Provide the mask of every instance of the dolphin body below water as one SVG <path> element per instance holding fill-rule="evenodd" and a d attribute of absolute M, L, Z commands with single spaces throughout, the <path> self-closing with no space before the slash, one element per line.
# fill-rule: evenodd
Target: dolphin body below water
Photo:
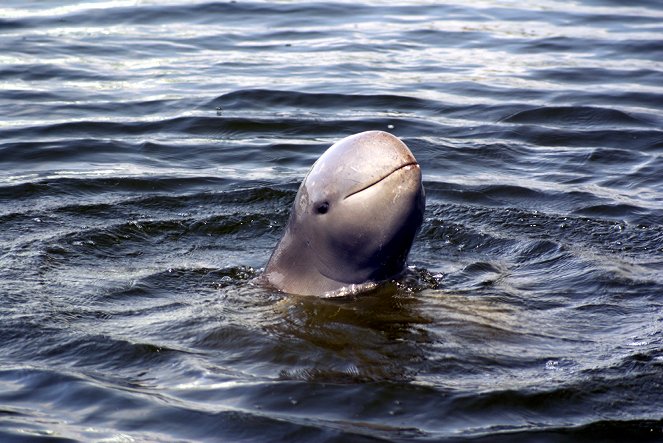
<path fill-rule="evenodd" d="M 407 146 L 397 137 L 383 131 L 367 131 L 347 137 L 333 144 L 314 164 L 299 188 L 286 229 L 266 266 L 263 278 L 274 287 L 284 292 L 301 295 L 334 296 L 358 289 L 372 287 L 378 282 L 397 277 L 404 271 L 406 260 L 414 239 L 422 223 L 425 204 L 425 197 L 419 164 Z"/>

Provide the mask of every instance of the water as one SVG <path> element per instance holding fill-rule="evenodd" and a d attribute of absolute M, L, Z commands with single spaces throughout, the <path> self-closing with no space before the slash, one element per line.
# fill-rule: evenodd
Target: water
<path fill-rule="evenodd" d="M 348 2 L 162 2 L 138 1 L 74 2 L 5 0 L 0 8 L 0 352 L 0 441 L 533 441 L 662 441 L 663 427 L 663 4 L 655 0 L 612 1 Z M 297 186 L 312 163 L 331 143 L 351 133 L 385 129 L 404 139 L 422 165 L 428 204 L 424 224 L 412 250 L 407 276 L 360 297 L 338 300 L 287 296 L 254 283 L 284 227 Z"/>

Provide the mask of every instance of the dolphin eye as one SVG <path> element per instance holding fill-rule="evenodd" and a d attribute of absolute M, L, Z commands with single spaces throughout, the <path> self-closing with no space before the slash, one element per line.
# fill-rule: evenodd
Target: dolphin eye
<path fill-rule="evenodd" d="M 329 208 L 329 203 L 326 201 L 324 201 L 316 206 L 315 211 L 319 214 L 325 214 L 328 212 Z"/>

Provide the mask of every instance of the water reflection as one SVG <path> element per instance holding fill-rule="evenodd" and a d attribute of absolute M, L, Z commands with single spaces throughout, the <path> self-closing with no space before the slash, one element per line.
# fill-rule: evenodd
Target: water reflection
<path fill-rule="evenodd" d="M 412 364 L 425 358 L 422 344 L 430 341 L 428 334 L 422 326 L 432 321 L 420 310 L 421 304 L 418 299 L 399 290 L 395 284 L 388 284 L 380 287 L 369 293 L 342 299 L 325 299 L 314 297 L 288 296 L 277 305 L 277 322 L 266 328 L 281 341 L 298 350 L 298 362 L 281 372 L 281 377 L 321 381 L 348 382 L 383 380 L 404 380 L 413 377 Z"/>

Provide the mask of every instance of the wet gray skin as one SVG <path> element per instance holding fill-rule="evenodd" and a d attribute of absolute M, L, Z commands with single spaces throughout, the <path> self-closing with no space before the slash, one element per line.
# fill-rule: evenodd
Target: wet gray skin
<path fill-rule="evenodd" d="M 275 249 L 266 267 L 264 277 L 269 284 L 284 292 L 303 295 L 331 295 L 354 285 L 366 285 L 396 277 L 404 271 L 407 256 L 422 222 L 425 205 L 425 198 L 419 165 L 407 146 L 397 137 L 383 131 L 367 131 L 347 137 L 332 145 L 314 164 L 299 188 L 285 233 Z"/>

